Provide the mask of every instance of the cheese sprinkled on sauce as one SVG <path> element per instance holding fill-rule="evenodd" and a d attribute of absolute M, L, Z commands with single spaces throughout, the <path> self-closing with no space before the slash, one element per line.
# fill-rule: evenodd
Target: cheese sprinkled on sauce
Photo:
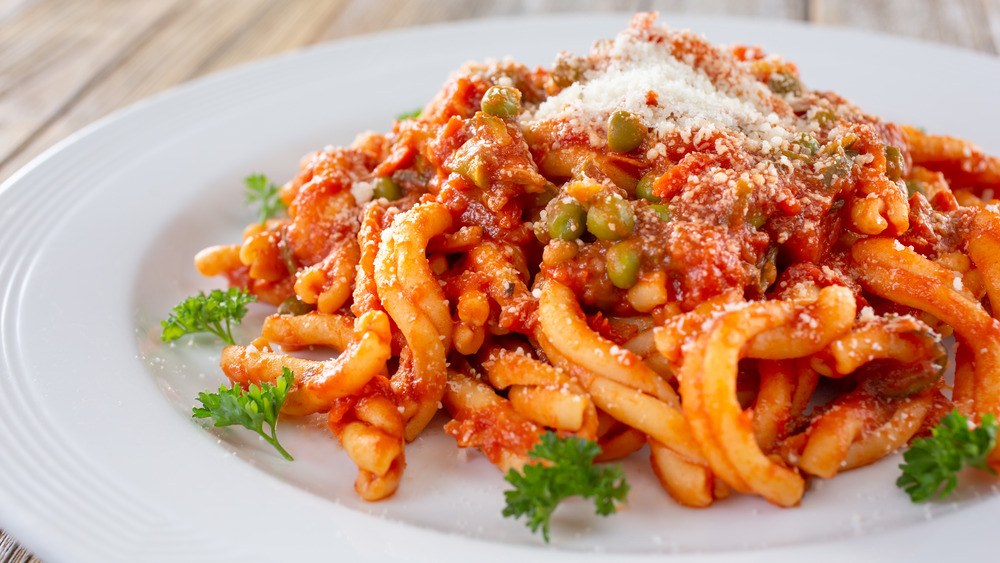
<path fill-rule="evenodd" d="M 356 181 L 351 184 L 351 193 L 358 205 L 361 205 L 373 199 L 375 186 L 374 182 Z"/>
<path fill-rule="evenodd" d="M 605 142 L 607 118 L 615 111 L 624 110 L 638 116 L 660 140 L 672 134 L 687 136 L 699 133 L 703 134 L 720 129 L 743 134 L 751 148 L 766 152 L 785 149 L 793 135 L 789 130 L 768 104 L 771 94 L 767 87 L 747 74 L 737 74 L 717 79 L 719 86 L 702 70 L 673 56 L 671 44 L 637 33 L 622 33 L 604 54 L 606 66 L 585 70 L 581 79 L 544 101 L 532 112 L 526 112 L 522 118 L 523 124 L 551 120 L 562 121 L 577 131 L 588 134 L 593 145 L 600 146 Z"/>

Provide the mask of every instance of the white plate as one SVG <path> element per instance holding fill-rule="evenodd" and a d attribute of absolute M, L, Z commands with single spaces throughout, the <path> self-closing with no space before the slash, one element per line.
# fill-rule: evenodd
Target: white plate
<path fill-rule="evenodd" d="M 596 518 L 583 503 L 570 503 L 558 511 L 550 546 L 528 532 L 523 523 L 500 517 L 505 482 L 477 452 L 460 453 L 441 431 L 429 431 L 407 450 L 409 465 L 397 496 L 375 504 L 362 503 L 352 491 L 355 469 L 319 421 L 284 425 L 279 434 L 298 461 L 285 463 L 268 446 L 243 429 L 213 429 L 189 417 L 197 392 L 221 384 L 217 342 L 195 339 L 190 345 L 166 346 L 159 342 L 159 322 L 185 295 L 223 283 L 198 277 L 191 264 L 193 252 L 210 244 L 236 241 L 252 214 L 242 207 L 241 178 L 258 170 L 282 181 L 294 174 L 299 156 L 327 144 L 345 144 L 364 129 L 388 130 L 395 115 L 423 105 L 460 62 L 508 55 L 531 64 L 549 64 L 560 49 L 584 53 L 593 40 L 615 35 L 628 19 L 621 15 L 496 20 L 410 30 L 335 43 L 255 64 L 193 83 L 111 116 L 60 144 L 9 180 L 0 193 L 0 344 L 3 384 L 0 394 L 0 525 L 48 561 L 308 560 L 433 561 L 613 561 L 668 553 L 714 561 L 792 560 L 816 555 L 916 561 L 982 553 L 995 545 L 987 529 L 1000 513 L 991 482 L 969 483 L 954 502 L 914 506 L 893 486 L 898 458 L 812 486 L 800 508 L 780 510 L 752 497 L 734 497 L 704 511 L 679 508 L 658 488 L 644 458 L 628 460 L 633 488 L 628 509 L 609 519 Z M 1000 61 L 973 53 L 856 32 L 769 22 L 676 17 L 667 22 L 701 31 L 713 41 L 757 44 L 797 62 L 808 86 L 840 91 L 873 113 L 971 139 L 1000 153 Z M 266 310 L 257 307 L 239 338 L 248 342 Z"/>

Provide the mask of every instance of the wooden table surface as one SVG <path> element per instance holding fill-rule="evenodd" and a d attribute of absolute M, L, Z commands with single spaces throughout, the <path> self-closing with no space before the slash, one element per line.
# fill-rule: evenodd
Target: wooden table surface
<path fill-rule="evenodd" d="M 694 13 L 802 21 L 885 32 L 997 55 L 1000 51 L 1000 0 L 582 0 L 483 0 L 0 0 L 0 183 L 46 149 L 82 127 L 119 108 L 205 74 L 281 52 L 354 35 L 430 23 L 513 15 L 579 11 L 634 11 L 657 10 L 663 13 Z M 0 563 L 40 561 L 0 530 Z"/>

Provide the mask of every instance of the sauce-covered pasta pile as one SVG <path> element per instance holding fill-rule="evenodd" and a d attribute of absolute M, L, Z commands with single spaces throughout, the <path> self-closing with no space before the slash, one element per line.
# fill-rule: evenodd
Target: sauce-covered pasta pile
<path fill-rule="evenodd" d="M 561 53 L 551 68 L 533 69 L 509 60 L 466 65 L 452 75 L 418 116 L 399 119 L 389 134 L 364 133 L 349 147 L 330 147 L 303 158 L 299 174 L 280 189 L 288 215 L 247 227 L 241 244 L 210 247 L 195 258 L 202 275 L 222 275 L 278 309 L 251 345 L 225 347 L 220 366 L 235 384 L 274 382 L 287 367 L 296 378 L 282 410 L 288 417 L 327 413 L 329 426 L 359 469 L 355 490 L 368 501 L 393 495 L 405 467 L 405 449 L 443 408 L 450 418 L 444 428 L 461 447 L 475 447 L 504 471 L 525 465 L 528 452 L 547 430 L 597 441 L 603 460 L 625 457 L 647 446 L 653 471 L 668 494 L 684 506 L 704 507 L 734 491 L 761 496 L 780 507 L 799 504 L 811 475 L 825 478 L 878 460 L 922 435 L 953 407 L 974 421 L 988 413 L 1000 414 L 1000 329 L 989 304 L 1000 299 L 1000 211 L 991 196 L 1000 185 L 1000 162 L 968 142 L 882 121 L 835 94 L 807 89 L 792 63 L 748 47 L 715 47 L 693 33 L 656 26 L 656 14 L 639 14 L 617 38 L 597 43 L 587 57 Z M 315 345 L 339 351 L 335 359 L 314 362 L 291 353 Z M 943 381 L 950 355 L 940 339 L 955 334 L 954 385 Z M 1000 450 L 994 448 L 987 461 L 1000 470 Z"/>

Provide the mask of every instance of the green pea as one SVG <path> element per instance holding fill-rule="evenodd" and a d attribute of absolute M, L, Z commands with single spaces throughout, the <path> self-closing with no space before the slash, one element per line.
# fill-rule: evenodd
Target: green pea
<path fill-rule="evenodd" d="M 661 220 L 667 222 L 671 220 L 671 214 L 669 208 L 665 205 L 659 204 L 649 205 L 650 208 L 657 212 Z"/>
<path fill-rule="evenodd" d="M 596 237 L 603 240 L 620 240 L 630 235 L 635 225 L 634 214 L 628 202 L 616 194 L 602 194 L 595 199 L 587 213 L 586 221 L 587 229 Z"/>
<path fill-rule="evenodd" d="M 890 181 L 897 181 L 902 177 L 905 164 L 903 157 L 898 148 L 889 145 L 885 146 L 886 166 L 886 175 Z"/>
<path fill-rule="evenodd" d="M 640 178 L 635 190 L 637 197 L 644 199 L 653 203 L 659 203 L 663 200 L 653 192 L 653 185 L 658 177 L 659 176 L 651 171 Z"/>
<path fill-rule="evenodd" d="M 630 242 L 619 242 L 608 248 L 606 255 L 606 271 L 609 278 L 616 287 L 623 289 L 631 288 L 638 280 L 640 260 L 638 252 Z"/>
<path fill-rule="evenodd" d="M 485 113 L 499 117 L 509 117 L 516 116 L 520 111 L 520 104 L 521 94 L 519 90 L 513 88 L 498 86 L 493 86 L 487 90 L 482 99 L 481 104 L 481 109 Z"/>
<path fill-rule="evenodd" d="M 279 305 L 278 312 L 281 315 L 289 315 L 298 316 L 308 313 L 312 310 L 310 306 L 294 296 L 285 300 Z"/>
<path fill-rule="evenodd" d="M 570 241 L 575 240 L 584 234 L 586 228 L 587 212 L 583 206 L 573 198 L 553 199 L 547 208 L 548 231 L 551 238 Z"/>
<path fill-rule="evenodd" d="M 609 117 L 607 140 L 610 150 L 620 153 L 627 153 L 639 147 L 645 138 L 646 128 L 636 116 L 626 111 L 616 111 Z"/>
<path fill-rule="evenodd" d="M 829 110 L 819 110 L 813 114 L 813 119 L 817 121 L 821 124 L 831 123 L 837 121 L 837 117 L 835 113 Z"/>
<path fill-rule="evenodd" d="M 402 189 L 390 176 L 378 176 L 375 180 L 373 195 L 376 199 L 385 199 L 391 201 L 399 200 L 403 195 Z"/>

